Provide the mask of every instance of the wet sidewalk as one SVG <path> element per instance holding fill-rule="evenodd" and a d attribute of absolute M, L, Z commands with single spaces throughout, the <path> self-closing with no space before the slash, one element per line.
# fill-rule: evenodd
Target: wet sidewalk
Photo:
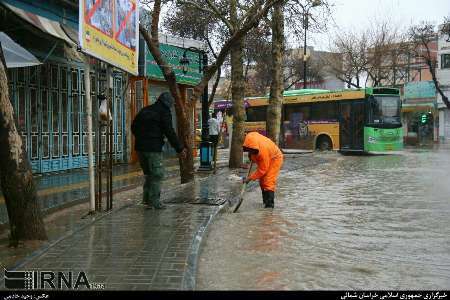
<path fill-rule="evenodd" d="M 83 169 L 78 169 L 62 172 L 39 175 L 34 176 L 38 195 L 42 210 L 46 215 L 65 208 L 88 201 L 89 193 L 88 169 Z M 139 163 L 123 164 L 113 166 L 113 192 L 115 193 L 136 187 L 142 185 L 144 181 Z M 178 159 L 175 157 L 164 158 L 165 176 L 168 179 L 179 177 L 179 172 Z M 3 195 L 0 189 L 0 227 L 6 228 L 8 221 L 8 217 Z M 227 163 L 227 150 L 220 148 L 218 165 L 222 166 Z M 198 167 L 198 156 L 194 161 Z M 106 189 L 106 182 L 104 179 L 103 189 Z"/>
<path fill-rule="evenodd" d="M 167 180 L 164 186 L 162 200 L 168 208 L 164 210 L 150 210 L 139 204 L 142 196 L 142 187 L 136 188 L 116 194 L 117 204 L 113 211 L 86 218 L 75 226 L 64 236 L 51 242 L 24 259 L 11 270 L 49 270 L 57 272 L 85 272 L 91 284 L 102 284 L 106 289 L 121 290 L 191 290 L 195 288 L 195 279 L 199 247 L 207 228 L 217 214 L 227 208 L 230 200 L 233 204 L 240 190 L 241 182 L 230 178 L 231 172 L 223 167 L 214 175 L 210 173 L 199 173 L 194 183 L 179 185 L 176 180 Z M 5 283 L 0 283 L 3 288 Z"/>

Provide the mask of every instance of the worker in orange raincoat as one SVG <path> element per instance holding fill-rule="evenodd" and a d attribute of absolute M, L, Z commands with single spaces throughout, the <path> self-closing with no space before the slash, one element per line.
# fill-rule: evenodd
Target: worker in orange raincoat
<path fill-rule="evenodd" d="M 277 145 L 268 138 L 256 132 L 251 132 L 246 135 L 243 146 L 243 151 L 249 153 L 250 160 L 256 163 L 258 167 L 256 171 L 247 178 L 244 178 L 244 182 L 248 182 L 252 180 L 259 180 L 263 198 L 263 202 L 266 208 L 274 208 L 274 193 L 276 188 L 277 178 L 283 163 L 283 155 Z"/>

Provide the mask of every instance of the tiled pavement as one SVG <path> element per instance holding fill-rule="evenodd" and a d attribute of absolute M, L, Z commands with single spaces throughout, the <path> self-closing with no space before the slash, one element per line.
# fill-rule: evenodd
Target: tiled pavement
<path fill-rule="evenodd" d="M 88 201 L 89 190 L 88 172 L 86 168 L 55 173 L 51 173 L 42 175 L 36 175 L 35 179 L 38 197 L 44 214 L 48 214 L 63 208 Z M 133 187 L 143 185 L 143 180 L 142 171 L 138 163 L 132 164 L 124 164 L 113 166 L 113 188 L 114 192 L 122 191 Z M 164 162 L 166 178 L 173 178 L 179 176 L 178 158 L 166 157 Z M 8 221 L 7 211 L 3 196 L 0 189 L 0 226 L 6 225 Z M 217 163 L 222 166 L 226 161 L 228 154 L 227 149 L 220 149 L 219 153 L 220 161 Z M 106 180 L 102 188 L 106 189 Z M 198 157 L 195 162 L 198 166 Z"/>
<path fill-rule="evenodd" d="M 42 210 L 46 214 L 62 208 L 87 201 L 89 192 L 88 169 L 77 169 L 68 171 L 41 175 L 35 175 L 35 181 L 38 195 Z M 142 172 L 139 165 L 136 163 L 134 164 L 127 164 L 117 165 L 113 167 L 113 185 L 114 191 L 120 191 L 132 186 L 140 185 L 143 181 L 142 176 Z M 174 159 L 165 161 L 167 177 L 178 176 L 178 167 Z M 8 218 L 3 196 L 0 190 L 0 224 L 7 224 Z M 103 187 L 106 188 L 106 180 Z"/>
<path fill-rule="evenodd" d="M 131 191 L 132 203 L 98 219 L 94 222 L 60 241 L 39 255 L 27 258 L 16 270 L 46 270 L 66 272 L 85 272 L 90 282 L 104 284 L 106 289 L 121 290 L 195 290 L 195 278 L 200 245 L 208 226 L 212 221 L 217 213 L 227 206 L 228 200 L 234 200 L 239 192 L 240 183 L 226 178 L 231 174 L 227 169 L 221 169 L 216 174 L 199 179 L 194 183 L 176 187 L 165 193 L 162 197 L 168 208 L 164 210 L 149 210 L 138 204 L 141 197 L 141 187 Z"/>

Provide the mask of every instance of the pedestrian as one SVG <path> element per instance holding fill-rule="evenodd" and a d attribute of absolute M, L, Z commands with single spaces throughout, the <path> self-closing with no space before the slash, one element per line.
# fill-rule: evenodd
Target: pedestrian
<path fill-rule="evenodd" d="M 247 178 L 242 179 L 246 183 L 252 180 L 259 180 L 262 193 L 263 201 L 265 208 L 274 208 L 274 194 L 276 189 L 277 179 L 278 176 L 283 163 L 283 154 L 276 144 L 268 138 L 256 132 L 250 132 L 245 137 L 243 147 L 243 151 L 248 153 L 249 159 L 257 164 L 257 170 Z"/>
<path fill-rule="evenodd" d="M 212 142 L 214 149 L 214 156 L 215 156 L 217 152 L 215 151 L 218 144 L 219 138 L 219 122 L 217 118 L 217 114 L 214 112 L 213 111 L 212 116 L 208 121 L 209 133 L 209 138 L 210 142 Z M 215 160 L 216 158 L 217 157 L 212 158 Z"/>
<path fill-rule="evenodd" d="M 165 92 L 160 95 L 155 103 L 141 109 L 133 121 L 131 127 L 132 132 L 135 137 L 135 146 L 141 167 L 145 176 L 145 182 L 143 188 L 143 204 L 156 209 L 161 209 L 165 208 L 160 202 L 161 182 L 164 175 L 164 171 L 162 163 L 162 148 L 164 144 L 164 135 L 181 158 L 185 158 L 187 153 L 187 149 L 182 147 L 172 126 L 172 117 L 170 109 L 174 102 L 172 97 L 169 92 Z"/>

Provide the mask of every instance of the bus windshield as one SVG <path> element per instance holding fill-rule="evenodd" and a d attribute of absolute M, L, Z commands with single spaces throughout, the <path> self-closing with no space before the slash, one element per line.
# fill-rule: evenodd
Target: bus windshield
<path fill-rule="evenodd" d="M 401 125 L 400 113 L 401 107 L 401 101 L 399 97 L 387 96 L 373 96 L 370 102 L 369 124 L 370 123 L 375 126 L 386 127 L 400 127 Z"/>

